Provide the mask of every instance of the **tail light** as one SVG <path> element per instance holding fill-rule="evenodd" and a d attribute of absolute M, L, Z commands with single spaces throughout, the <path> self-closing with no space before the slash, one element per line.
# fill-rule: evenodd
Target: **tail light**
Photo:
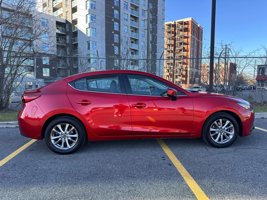
<path fill-rule="evenodd" d="M 23 103 L 27 103 L 36 99 L 41 96 L 41 94 L 39 90 L 34 90 L 32 91 L 25 91 L 23 95 L 22 96 L 22 101 Z"/>

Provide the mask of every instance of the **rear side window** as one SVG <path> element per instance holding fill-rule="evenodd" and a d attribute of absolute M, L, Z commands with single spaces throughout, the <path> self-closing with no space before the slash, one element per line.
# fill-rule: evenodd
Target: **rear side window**
<path fill-rule="evenodd" d="M 105 76 L 93 76 L 87 77 L 70 82 L 70 85 L 76 89 L 84 91 L 102 92 L 111 93 L 122 93 L 122 92 L 119 80 L 119 76 L 117 75 L 109 75 Z"/>

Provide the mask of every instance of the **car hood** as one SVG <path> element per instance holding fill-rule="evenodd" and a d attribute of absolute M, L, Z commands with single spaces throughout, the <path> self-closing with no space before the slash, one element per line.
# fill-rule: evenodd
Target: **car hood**
<path fill-rule="evenodd" d="M 236 102 L 240 102 L 249 103 L 249 102 L 245 100 L 238 97 L 236 97 L 228 95 L 216 93 L 202 92 L 198 93 L 192 93 L 192 96 L 201 97 L 207 97 L 222 98 L 228 99 Z"/>

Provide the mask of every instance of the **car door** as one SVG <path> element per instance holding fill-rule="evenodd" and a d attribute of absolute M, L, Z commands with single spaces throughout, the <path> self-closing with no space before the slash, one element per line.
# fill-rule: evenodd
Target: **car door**
<path fill-rule="evenodd" d="M 133 130 L 135 134 L 143 134 L 144 131 L 146 134 L 150 134 L 157 133 L 171 135 L 177 134 L 178 135 L 187 135 L 193 132 L 193 106 L 192 99 L 188 96 L 183 93 L 178 91 L 178 95 L 176 100 L 172 100 L 164 94 L 170 86 L 164 83 L 157 79 L 148 76 L 140 75 L 132 75 L 128 74 L 126 77 L 127 89 L 128 95 L 129 93 L 128 100 L 130 105 L 132 125 Z"/>
<path fill-rule="evenodd" d="M 92 130 L 93 134 L 100 136 L 115 136 L 124 135 L 131 131 L 130 109 L 127 98 L 121 83 L 121 75 L 116 75 L 108 74 L 106 75 L 88 76 L 71 82 L 67 92 L 68 97 L 74 109 L 87 121 L 89 126 Z"/>

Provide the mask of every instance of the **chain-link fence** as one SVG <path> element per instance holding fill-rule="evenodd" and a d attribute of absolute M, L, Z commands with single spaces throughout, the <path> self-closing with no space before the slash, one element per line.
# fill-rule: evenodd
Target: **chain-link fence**
<path fill-rule="evenodd" d="M 73 74 L 91 71 L 108 70 L 122 69 L 123 70 L 135 70 L 152 73 L 162 77 L 182 87 L 190 90 L 194 92 L 203 91 L 207 90 L 209 86 L 210 73 L 209 58 L 187 58 L 186 56 L 175 58 L 164 56 L 160 59 L 151 59 L 139 58 L 135 56 L 131 56 L 131 58 L 124 58 L 114 57 L 110 58 L 92 57 L 67 57 L 63 55 L 52 56 L 50 55 L 39 55 L 28 59 L 22 67 L 26 69 L 23 77 L 14 82 L 13 101 L 19 100 L 20 96 L 25 89 L 33 89 Z M 253 57 L 244 56 L 242 57 L 216 57 L 213 69 L 213 92 L 239 96 L 253 102 L 262 103 L 267 102 L 267 58 L 263 56 Z"/>

